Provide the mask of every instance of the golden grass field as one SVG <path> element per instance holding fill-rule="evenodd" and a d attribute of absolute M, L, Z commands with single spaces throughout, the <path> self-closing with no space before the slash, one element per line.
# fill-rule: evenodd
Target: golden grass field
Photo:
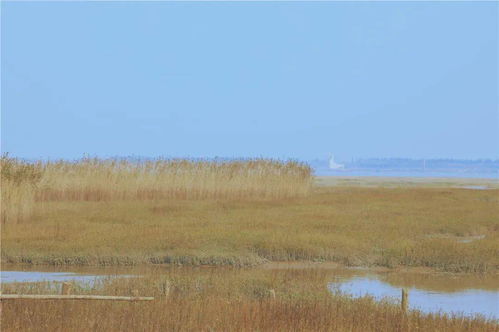
<path fill-rule="evenodd" d="M 168 263 L 194 265 L 253 265 L 271 261 L 307 261 L 334 262 L 348 266 L 423 267 L 452 272 L 496 272 L 499 265 L 499 189 L 475 190 L 457 188 L 445 183 L 439 186 L 312 186 L 313 178 L 309 167 L 298 163 L 257 160 L 224 163 L 177 161 L 157 161 L 143 164 L 89 159 L 73 163 L 64 162 L 28 164 L 5 158 L 11 170 L 7 173 L 3 164 L 2 178 L 9 176 L 8 181 L 2 181 L 2 211 L 7 210 L 2 226 L 2 261 L 10 263 L 73 265 L 124 265 Z M 25 208 L 24 195 L 28 196 Z"/>
<path fill-rule="evenodd" d="M 332 294 L 326 291 L 325 286 L 331 279 L 327 271 L 322 269 L 284 270 L 208 268 L 195 270 L 178 268 L 159 270 L 155 273 L 146 273 L 141 277 L 104 280 L 90 286 L 74 285 L 76 294 L 134 295 L 137 291 L 141 296 L 152 296 L 156 299 L 151 302 L 63 301 L 20 300 L 4 302 L 2 317 L 2 331 L 202 331 L 439 331 L 497 331 L 497 322 L 478 317 L 466 317 L 441 314 L 424 314 L 418 311 L 409 311 L 406 315 L 401 311 L 399 305 L 386 302 L 377 302 L 370 298 L 352 299 L 340 294 Z M 58 292 L 53 283 L 45 283 L 31 284 L 6 284 L 2 286 L 3 293 L 52 294 Z"/>

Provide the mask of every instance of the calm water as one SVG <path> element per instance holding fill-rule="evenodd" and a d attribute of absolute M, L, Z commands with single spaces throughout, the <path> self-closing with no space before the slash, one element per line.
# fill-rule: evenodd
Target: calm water
<path fill-rule="evenodd" d="M 373 272 L 369 270 L 355 269 L 334 269 L 327 270 L 331 281 L 326 287 L 332 292 L 339 292 L 355 297 L 370 296 L 378 300 L 388 300 L 396 303 L 400 301 L 401 289 L 405 288 L 409 290 L 409 307 L 428 313 L 438 312 L 471 315 L 479 314 L 488 318 L 499 319 L 499 281 L 496 275 L 479 276 L 467 275 L 386 272 Z M 110 269 L 100 268 L 80 268 L 71 272 L 65 268 L 46 268 L 42 271 L 39 267 L 4 266 L 1 275 L 1 283 L 52 281 L 56 282 L 73 281 L 90 284 L 102 278 L 117 277 L 126 277 L 145 272 L 144 268 L 137 270 L 130 268 Z M 198 268 L 182 268 L 184 273 L 204 273 Z M 154 274 L 159 272 L 156 267 Z"/>
<path fill-rule="evenodd" d="M 421 310 L 426 313 L 442 312 L 449 313 L 461 313 L 467 315 L 481 314 L 488 318 L 499 319 L 499 293 L 497 290 L 469 289 L 454 291 L 446 291 L 431 290 L 415 287 L 408 288 L 409 294 L 409 308 Z M 338 291 L 356 297 L 370 296 L 377 300 L 387 300 L 391 302 L 400 303 L 401 293 L 402 287 L 394 286 L 386 282 L 375 276 L 367 277 L 356 277 L 346 280 L 330 283 L 329 286 L 330 290 L 334 292 Z"/>
<path fill-rule="evenodd" d="M 89 284 L 93 283 L 95 280 L 103 278 L 105 276 L 91 275 L 84 275 L 76 273 L 66 272 L 52 272 L 30 271 L 2 271 L 0 274 L 0 278 L 2 283 L 20 282 L 22 283 L 29 282 L 40 282 L 47 281 L 56 282 L 75 281 L 84 283 Z"/>
<path fill-rule="evenodd" d="M 490 190 L 490 188 L 486 186 L 480 185 L 467 185 L 465 186 L 464 186 L 459 187 L 463 189 L 480 190 Z"/>

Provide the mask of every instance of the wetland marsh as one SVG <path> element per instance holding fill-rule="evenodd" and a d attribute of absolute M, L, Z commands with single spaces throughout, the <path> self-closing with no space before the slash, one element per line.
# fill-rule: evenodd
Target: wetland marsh
<path fill-rule="evenodd" d="M 2 219 L 2 293 L 56 294 L 61 281 L 72 281 L 78 294 L 129 295 L 135 292 L 156 298 L 155 303 L 135 305 L 73 302 L 10 301 L 3 306 L 3 327 L 6 331 L 31 330 L 43 325 L 52 330 L 122 330 L 125 325 L 137 330 L 285 330 L 327 331 L 332 330 L 368 331 L 385 330 L 497 331 L 497 311 L 493 304 L 497 298 L 499 190 L 494 182 L 483 180 L 440 181 L 373 179 L 315 179 L 305 164 L 261 161 L 219 163 L 158 161 L 153 164 L 84 160 L 78 163 L 27 164 L 11 160 L 8 186 L 2 186 L 2 200 L 7 192 L 11 204 L 6 218 Z M 401 288 L 410 288 L 409 313 L 401 312 L 397 296 Z M 56 318 L 65 315 L 64 325 Z"/>

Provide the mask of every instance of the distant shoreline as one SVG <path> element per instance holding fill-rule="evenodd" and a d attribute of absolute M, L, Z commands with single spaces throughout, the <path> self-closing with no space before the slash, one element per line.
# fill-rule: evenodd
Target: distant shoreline
<path fill-rule="evenodd" d="M 317 177 L 357 177 L 362 178 L 366 177 L 381 178 L 410 178 L 435 179 L 461 179 L 484 180 L 499 180 L 499 173 L 472 173 L 440 172 L 397 171 L 371 170 L 343 170 L 339 171 L 329 170 L 323 171 L 314 169 L 314 175 Z"/>
<path fill-rule="evenodd" d="M 379 186 L 386 187 L 415 186 L 427 186 L 457 188 L 474 190 L 487 189 L 499 189 L 499 180 L 496 178 L 468 178 L 446 177 L 420 177 L 373 176 L 357 176 L 337 175 L 319 176 L 315 175 L 315 184 L 319 186 Z"/>

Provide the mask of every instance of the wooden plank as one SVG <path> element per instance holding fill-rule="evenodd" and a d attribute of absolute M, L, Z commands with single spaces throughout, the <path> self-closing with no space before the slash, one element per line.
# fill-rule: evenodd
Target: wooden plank
<path fill-rule="evenodd" d="M 0 295 L 0 300 L 30 299 L 31 300 L 103 300 L 126 301 L 150 301 L 154 300 L 154 297 L 136 297 L 114 296 L 110 296 L 88 295 L 31 295 L 9 294 Z"/>

